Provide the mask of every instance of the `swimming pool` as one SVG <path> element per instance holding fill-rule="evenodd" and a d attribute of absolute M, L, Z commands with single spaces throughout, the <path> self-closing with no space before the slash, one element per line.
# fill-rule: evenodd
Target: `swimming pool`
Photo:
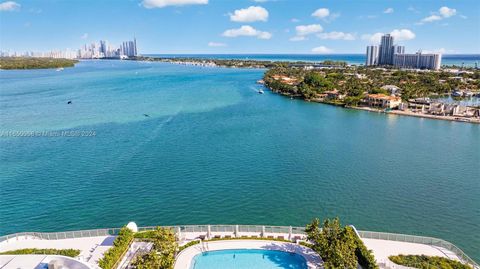
<path fill-rule="evenodd" d="M 305 258 L 298 254 L 272 250 L 250 249 L 236 249 L 230 250 L 209 251 L 196 255 L 193 260 L 191 269 L 223 269 L 227 268 L 238 269 L 282 269 L 307 269 L 307 264 Z"/>

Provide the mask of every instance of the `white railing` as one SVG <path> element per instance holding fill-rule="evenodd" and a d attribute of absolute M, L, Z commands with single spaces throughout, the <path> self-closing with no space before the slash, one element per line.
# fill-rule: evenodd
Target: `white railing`
<path fill-rule="evenodd" d="M 304 227 L 284 226 L 239 225 L 184 225 L 180 226 L 165 226 L 173 229 L 177 234 L 186 233 L 203 233 L 206 237 L 210 237 L 215 233 L 231 233 L 234 237 L 246 233 L 255 234 L 259 236 L 266 236 L 270 234 L 288 234 L 290 240 L 292 235 L 306 235 Z M 451 251 L 456 254 L 459 259 L 464 263 L 471 265 L 474 269 L 480 269 L 480 266 L 463 252 L 460 248 L 449 242 L 438 238 L 400 234 L 378 232 L 366 231 L 359 231 L 354 229 L 361 238 L 377 239 L 425 244 L 443 248 Z M 0 244 L 4 241 L 13 239 L 34 238 L 45 240 L 51 240 L 100 236 L 117 235 L 121 228 L 109 228 L 107 229 L 101 229 L 61 232 L 44 233 L 34 232 L 25 232 L 6 235 L 0 237 Z M 138 231 L 143 231 L 154 230 L 157 226 L 138 227 Z"/>

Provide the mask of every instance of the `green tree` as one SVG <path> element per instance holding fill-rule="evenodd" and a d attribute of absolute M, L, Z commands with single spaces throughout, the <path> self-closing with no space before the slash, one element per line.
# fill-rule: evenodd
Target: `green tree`
<path fill-rule="evenodd" d="M 330 81 L 325 78 L 320 74 L 312 71 L 312 72 L 307 73 L 304 78 L 304 83 L 314 88 L 318 89 L 319 93 L 324 91 L 333 89 L 333 85 Z"/>
<path fill-rule="evenodd" d="M 319 228 L 319 219 L 314 219 L 311 224 L 307 225 L 306 232 L 307 230 L 307 237 L 313 244 L 313 249 L 319 253 L 324 261 L 324 266 L 326 269 L 333 268 L 349 268 L 353 269 L 357 267 L 357 258 L 355 254 L 356 247 L 356 243 L 349 230 L 342 227 L 338 218 L 332 220 L 326 219 L 323 224 L 323 229 Z"/>
<path fill-rule="evenodd" d="M 175 254 L 178 246 L 175 234 L 173 229 L 169 228 L 157 227 L 152 239 L 153 239 L 153 249 L 160 257 L 160 269 L 172 269 L 175 261 Z"/>
<path fill-rule="evenodd" d="M 98 261 L 99 266 L 104 269 L 109 269 L 113 268 L 122 257 L 122 255 L 126 252 L 134 238 L 134 234 L 133 231 L 126 227 L 123 227 L 119 232 L 118 236 L 114 239 L 113 246 L 105 252 L 103 257 Z"/>
<path fill-rule="evenodd" d="M 140 256 L 135 259 L 132 264 L 136 269 L 172 269 L 175 261 L 175 255 L 178 248 L 177 239 L 173 230 L 174 229 L 168 228 L 158 227 L 153 231 L 148 232 L 148 238 L 152 241 L 153 245 L 152 250 L 148 253 Z"/>
<path fill-rule="evenodd" d="M 161 266 L 161 261 L 160 256 L 154 251 L 149 252 L 149 253 L 136 257 L 134 261 L 132 262 L 132 266 L 137 269 L 159 269 Z"/>

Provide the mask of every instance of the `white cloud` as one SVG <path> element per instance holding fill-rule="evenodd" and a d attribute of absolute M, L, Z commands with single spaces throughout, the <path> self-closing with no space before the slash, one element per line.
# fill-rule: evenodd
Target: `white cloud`
<path fill-rule="evenodd" d="M 292 18 L 290 21 L 293 23 L 301 22 L 300 21 L 300 20 L 296 18 Z"/>
<path fill-rule="evenodd" d="M 313 24 L 309 25 L 299 25 L 295 27 L 296 32 L 296 36 L 290 38 L 290 41 L 300 41 L 307 40 L 306 36 L 310 35 L 311 34 L 319 33 L 323 31 L 323 27 L 319 24 Z"/>
<path fill-rule="evenodd" d="M 365 34 L 360 37 L 364 40 L 368 40 L 370 43 L 374 44 L 376 44 L 380 43 L 381 37 L 381 36 L 385 34 L 383 33 L 377 32 L 379 33 L 371 34 Z"/>
<path fill-rule="evenodd" d="M 289 39 L 289 40 L 294 42 L 307 40 L 308 39 L 304 36 L 295 36 Z"/>
<path fill-rule="evenodd" d="M 303 36 L 316 33 L 323 31 L 323 27 L 319 24 L 313 24 L 309 25 L 300 25 L 295 27 L 297 35 L 299 36 Z"/>
<path fill-rule="evenodd" d="M 141 4 L 146 8 L 162 8 L 168 6 L 182 6 L 186 5 L 203 4 L 208 4 L 208 0 L 143 0 Z"/>
<path fill-rule="evenodd" d="M 394 9 L 392 8 L 389 8 L 385 9 L 383 13 L 388 14 L 395 12 L 394 11 Z"/>
<path fill-rule="evenodd" d="M 272 36 L 272 34 L 268 32 L 262 31 L 260 31 L 248 25 L 244 25 L 239 28 L 226 30 L 222 35 L 226 37 L 234 37 L 245 36 L 256 37 L 260 39 L 270 39 Z"/>
<path fill-rule="evenodd" d="M 404 41 L 413 39 L 416 37 L 415 33 L 408 29 L 395 29 L 389 33 L 393 36 L 396 41 Z M 376 32 L 378 33 L 370 34 L 365 34 L 360 37 L 364 40 L 366 40 L 373 44 L 376 44 L 380 43 L 381 38 L 384 34 L 385 33 Z"/>
<path fill-rule="evenodd" d="M 332 31 L 334 32 L 325 33 L 321 33 L 317 35 L 320 39 L 342 40 L 355 40 L 355 34 L 349 33 L 340 32 Z"/>
<path fill-rule="evenodd" d="M 314 12 L 312 14 L 313 17 L 317 17 L 318 18 L 323 19 L 329 16 L 330 14 L 330 13 L 329 9 L 325 8 L 320 8 L 318 9 Z"/>
<path fill-rule="evenodd" d="M 87 34 L 89 33 L 84 33 L 81 37 L 81 39 L 87 39 L 89 35 Z"/>
<path fill-rule="evenodd" d="M 269 15 L 268 11 L 264 8 L 259 6 L 250 6 L 250 7 L 243 9 L 235 10 L 233 14 L 229 14 L 230 16 L 230 20 L 236 22 L 248 22 L 263 21 L 267 21 Z"/>
<path fill-rule="evenodd" d="M 329 9 L 325 8 L 319 8 L 310 15 L 312 16 L 323 20 L 326 22 L 330 22 L 334 20 L 340 16 L 340 14 L 338 13 L 331 13 Z"/>
<path fill-rule="evenodd" d="M 0 3 L 0 11 L 15 11 L 20 10 L 21 6 L 21 5 L 13 1 L 5 1 L 7 2 Z"/>
<path fill-rule="evenodd" d="M 313 54 L 314 53 L 323 54 L 328 54 L 333 52 L 333 50 L 328 48 L 324 46 L 318 46 L 320 47 L 316 47 L 312 49 Z"/>
<path fill-rule="evenodd" d="M 437 21 L 454 16 L 457 13 L 456 9 L 443 6 L 437 11 L 439 12 L 435 12 L 431 15 L 422 19 L 418 24 L 420 24 Z"/>
<path fill-rule="evenodd" d="M 442 19 L 443 18 L 437 15 L 432 15 L 430 16 L 429 16 L 421 20 L 421 22 L 430 22 L 437 21 Z"/>
<path fill-rule="evenodd" d="M 411 30 L 407 29 L 399 29 L 401 30 L 395 29 L 390 34 L 398 41 L 404 41 L 413 39 L 417 36 Z"/>
<path fill-rule="evenodd" d="M 443 17 L 447 18 L 455 15 L 456 13 L 456 9 L 445 7 L 447 6 L 444 6 L 439 9 L 439 12 Z"/>
<path fill-rule="evenodd" d="M 223 47 L 228 46 L 224 43 L 214 42 L 209 42 L 208 45 L 210 47 Z"/>

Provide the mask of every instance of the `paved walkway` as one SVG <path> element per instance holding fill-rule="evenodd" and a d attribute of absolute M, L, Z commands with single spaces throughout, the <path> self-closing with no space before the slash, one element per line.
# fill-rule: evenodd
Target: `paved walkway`
<path fill-rule="evenodd" d="M 177 257 L 174 269 L 190 269 L 192 260 L 196 255 L 205 251 L 209 251 L 231 249 L 255 249 L 274 250 L 297 253 L 306 259 L 308 268 L 311 269 L 323 268 L 320 256 L 312 250 L 303 246 L 292 243 L 275 241 L 261 240 L 223 240 L 219 241 L 203 242 L 188 248 L 181 252 Z"/>

